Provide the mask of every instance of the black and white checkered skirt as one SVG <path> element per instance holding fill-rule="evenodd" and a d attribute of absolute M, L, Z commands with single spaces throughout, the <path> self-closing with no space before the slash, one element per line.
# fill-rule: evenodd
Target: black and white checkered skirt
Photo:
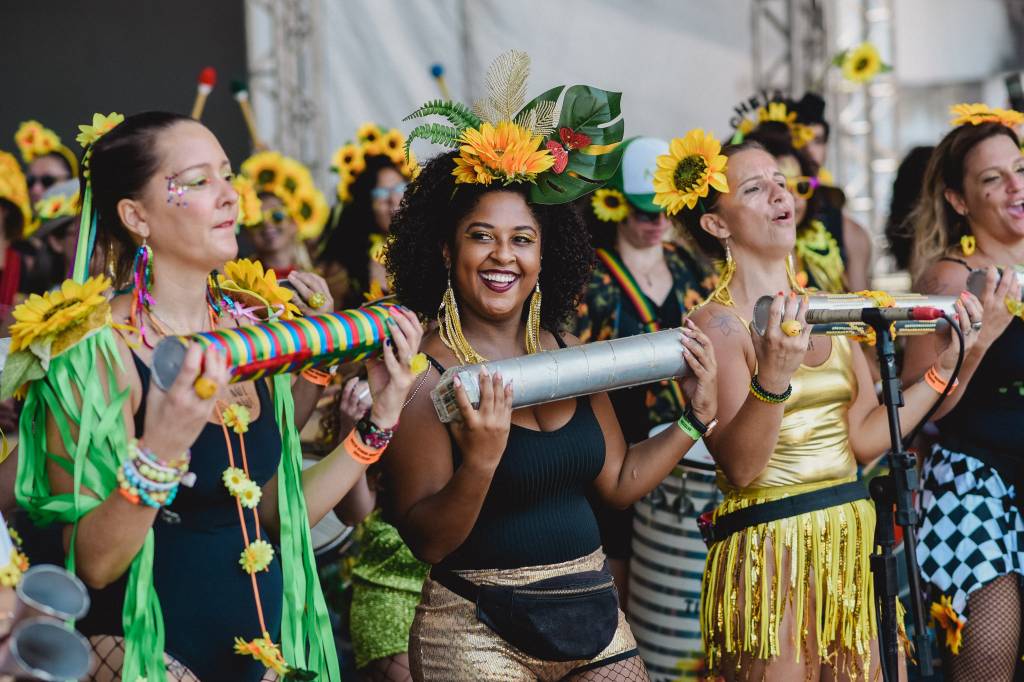
<path fill-rule="evenodd" d="M 972 456 L 935 446 L 923 465 L 923 492 L 920 499 L 923 523 L 918 535 L 917 556 L 924 580 L 951 599 L 953 608 L 963 617 L 969 594 L 1002 575 L 1015 572 L 1024 575 L 1024 519 L 1012 501 L 1013 489 L 1005 483 L 997 471 Z"/>

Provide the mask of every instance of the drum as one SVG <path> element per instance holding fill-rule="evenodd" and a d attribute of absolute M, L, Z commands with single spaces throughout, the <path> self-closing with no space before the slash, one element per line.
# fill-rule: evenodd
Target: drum
<path fill-rule="evenodd" d="M 700 679 L 705 664 L 699 621 L 700 592 L 707 551 L 696 522 L 702 512 L 714 509 L 723 498 L 715 485 L 714 464 L 703 442 L 699 441 L 665 481 L 649 495 L 635 505 L 628 605 L 629 621 L 640 652 L 653 682 Z M 656 427 L 651 436 L 662 429 Z"/>
<path fill-rule="evenodd" d="M 328 559 L 343 552 L 352 542 L 353 528 L 343 523 L 332 510 L 328 512 L 326 516 L 311 529 L 311 533 L 315 554 L 318 559 Z M 317 463 L 319 459 L 308 457 L 303 457 L 303 469 L 307 469 Z"/>

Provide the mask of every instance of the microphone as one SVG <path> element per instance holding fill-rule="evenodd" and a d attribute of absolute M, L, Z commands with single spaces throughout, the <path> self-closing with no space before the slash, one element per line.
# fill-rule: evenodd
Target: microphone
<path fill-rule="evenodd" d="M 887 323 L 894 324 L 899 335 L 932 333 L 943 323 L 942 314 L 955 315 L 955 303 L 957 298 L 953 296 L 926 296 L 915 294 L 888 294 L 880 291 L 880 297 L 884 297 L 892 306 L 880 307 L 874 297 L 858 294 L 809 294 L 806 321 L 812 325 L 812 334 L 861 336 L 871 324 Z M 761 297 L 754 306 L 753 327 L 760 334 L 764 334 L 767 326 L 774 297 L 767 295 Z"/>

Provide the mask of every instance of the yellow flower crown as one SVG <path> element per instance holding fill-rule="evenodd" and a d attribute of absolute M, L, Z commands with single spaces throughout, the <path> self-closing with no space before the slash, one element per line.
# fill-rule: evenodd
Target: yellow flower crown
<path fill-rule="evenodd" d="M 338 199 L 344 203 L 352 201 L 351 186 L 366 167 L 366 158 L 370 156 L 386 156 L 407 179 L 413 179 L 420 171 L 415 155 L 410 151 L 406 157 L 406 139 L 399 129 L 393 128 L 385 130 L 376 123 L 368 122 L 361 125 L 356 133 L 356 140 L 339 147 L 332 156 L 331 170 L 339 175 L 339 180 L 336 188 Z"/>
<path fill-rule="evenodd" d="M 89 177 L 89 164 L 93 146 L 99 139 L 125 120 L 124 114 L 112 112 L 107 115 L 94 112 L 91 124 L 82 124 L 78 126 L 80 132 L 76 137 L 76 141 L 86 150 L 83 159 L 84 176 Z"/>
<path fill-rule="evenodd" d="M 757 128 L 760 124 L 771 121 L 784 124 L 789 128 L 792 146 L 796 149 L 800 149 L 814 139 L 814 133 L 810 126 L 797 122 L 797 112 L 789 111 L 785 102 L 773 101 L 764 106 L 759 107 L 756 113 L 756 120 L 752 118 L 743 118 L 737 127 L 733 142 L 739 142 Z"/>
<path fill-rule="evenodd" d="M 241 165 L 241 172 L 253 185 L 255 193 L 269 193 L 281 200 L 290 216 L 298 226 L 298 240 L 314 239 L 320 235 L 326 223 L 329 213 L 329 207 L 323 195 L 316 187 L 309 169 L 296 160 L 273 151 L 264 151 L 250 157 Z M 250 196 L 249 208 L 243 205 L 242 210 L 258 211 L 259 221 L 254 212 L 246 216 L 254 223 L 242 222 L 249 226 L 258 225 L 262 220 L 262 208 L 252 205 Z"/>
<path fill-rule="evenodd" d="M 64 145 L 54 131 L 47 128 L 37 121 L 31 120 L 21 123 L 15 135 L 15 141 L 25 163 L 29 163 L 35 159 L 46 155 L 56 153 L 66 160 L 69 165 L 73 176 L 77 176 L 79 169 L 78 161 L 73 151 Z"/>
<path fill-rule="evenodd" d="M 31 232 L 34 227 L 32 209 L 25 177 L 15 157 L 7 152 L 0 151 L 0 200 L 5 200 L 15 205 L 23 216 L 24 232 Z"/>
<path fill-rule="evenodd" d="M 1024 123 L 1024 114 L 1014 110 L 992 108 L 982 103 L 963 103 L 950 106 L 950 113 L 953 117 L 949 125 L 956 127 L 967 124 L 978 125 L 991 122 L 999 123 L 1009 128 L 1014 129 Z"/>
<path fill-rule="evenodd" d="M 671 141 L 669 154 L 658 156 L 654 182 L 655 194 L 654 203 L 664 208 L 668 215 L 676 215 L 682 208 L 693 209 L 703 199 L 707 197 L 711 188 L 723 193 L 729 193 L 726 175 L 728 158 L 721 154 L 721 144 L 714 136 L 701 129 L 693 129 L 682 138 L 675 138 Z"/>

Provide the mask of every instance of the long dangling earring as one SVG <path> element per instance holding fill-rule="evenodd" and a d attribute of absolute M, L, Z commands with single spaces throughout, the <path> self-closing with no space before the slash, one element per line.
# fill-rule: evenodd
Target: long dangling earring
<path fill-rule="evenodd" d="M 130 319 L 131 324 L 139 330 L 140 336 L 145 344 L 151 347 L 146 337 L 145 321 L 141 311 L 149 311 L 155 301 L 151 293 L 153 281 L 152 266 L 153 254 L 144 237 L 142 244 L 136 250 L 132 268 L 132 279 L 133 295 L 131 304 Z"/>
<path fill-rule="evenodd" d="M 438 311 L 439 336 L 443 344 L 451 350 L 462 364 L 474 364 L 486 362 L 486 358 L 478 354 L 469 343 L 462 331 L 456 298 L 451 283 L 451 277 L 449 269 L 447 287 Z"/>
<path fill-rule="evenodd" d="M 715 288 L 709 296 L 707 300 L 716 302 L 726 306 L 733 306 L 734 302 L 730 292 L 728 286 L 736 270 L 736 263 L 732 256 L 728 240 L 726 238 L 725 245 L 725 261 L 718 265 L 719 272 L 718 281 Z"/>
<path fill-rule="evenodd" d="M 526 325 L 526 334 L 525 343 L 527 354 L 533 354 L 542 351 L 540 340 L 540 323 L 542 299 L 538 275 L 538 280 L 529 302 L 529 310 Z"/>

